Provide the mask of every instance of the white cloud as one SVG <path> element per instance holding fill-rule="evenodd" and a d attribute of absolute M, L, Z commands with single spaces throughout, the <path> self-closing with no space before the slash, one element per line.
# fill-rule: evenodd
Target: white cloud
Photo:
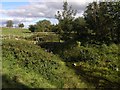
<path fill-rule="evenodd" d="M 0 18 L 0 22 L 2 25 L 7 24 L 5 23 L 9 20 L 12 20 L 14 24 L 24 23 L 29 22 L 31 22 L 35 19 L 31 18 L 23 18 L 19 17 L 15 18 L 11 17 L 7 17 L 3 18 Z"/>
<path fill-rule="evenodd" d="M 1 2 L 26 2 L 30 0 L 28 0 L 1 0 Z"/>
<path fill-rule="evenodd" d="M 65 2 L 63 1 L 72 2 L 78 2 L 83 3 L 88 2 L 97 1 L 95 0 L 28 0 L 31 2 Z M 100 0 L 96 0 L 98 1 L 100 1 Z"/>
<path fill-rule="evenodd" d="M 19 16 L 22 17 L 27 17 L 36 18 L 34 17 L 38 18 L 39 17 L 54 18 L 54 16 L 57 11 L 62 9 L 62 7 L 63 1 L 61 0 L 62 1 L 58 0 L 52 0 L 48 2 L 47 0 L 42 1 L 40 0 L 39 2 L 39 0 L 35 2 L 36 1 L 31 2 L 33 1 L 31 0 L 30 4 L 28 5 L 23 6 L 16 9 L 10 10 L 0 10 L 0 13 L 4 14 L 8 16 L 15 17 Z M 77 10 L 79 12 L 77 13 L 82 13 L 85 8 L 86 4 L 88 3 L 85 3 L 92 0 L 68 0 L 68 3 L 73 6 L 73 8 Z"/>
<path fill-rule="evenodd" d="M 32 22 L 40 18 L 47 18 L 52 19 L 56 18 L 54 17 L 56 13 L 58 10 L 62 10 L 63 1 L 67 1 L 65 0 L 49 0 L 51 1 L 45 0 L 29 0 L 30 3 L 27 5 L 21 6 L 15 9 L 11 9 L 7 10 L 0 9 L 0 13 L 4 14 L 3 15 L 4 17 L 4 15 L 8 17 L 6 18 L 0 18 L 0 21 L 1 19 L 2 23 L 6 23 L 7 20 L 12 20 L 15 22 L 13 23 L 28 22 Z M 77 16 L 81 16 L 85 8 L 88 3 L 88 2 L 92 2 L 94 0 L 67 0 L 69 5 L 72 5 L 73 9 L 77 10 L 78 11 Z"/>

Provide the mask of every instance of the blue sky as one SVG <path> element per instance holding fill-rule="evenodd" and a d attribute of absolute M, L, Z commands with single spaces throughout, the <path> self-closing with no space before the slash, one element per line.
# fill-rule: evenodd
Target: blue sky
<path fill-rule="evenodd" d="M 2 8 L 0 9 L 5 10 L 3 12 L 5 13 L 0 13 L 0 18 L 2 18 L 2 24 L 3 22 L 4 26 L 6 21 L 11 19 L 11 21 L 12 19 L 14 23 L 14 19 L 15 21 L 16 26 L 18 23 L 24 23 L 27 28 L 30 24 L 34 24 L 40 20 L 46 19 L 51 21 L 52 24 L 56 24 L 57 22 L 58 21 L 52 18 L 40 17 L 38 19 L 38 17 L 34 19 L 31 19 L 35 17 L 30 18 L 32 17 L 28 17 L 28 21 L 26 20 L 27 21 L 23 20 L 24 21 L 20 20 L 22 21 L 17 20 L 17 18 L 20 19 L 18 18 L 23 18 L 21 19 L 26 18 L 27 20 L 27 16 L 23 17 L 25 16 L 19 16 L 19 13 L 18 16 L 14 15 L 8 15 L 11 13 L 8 13 L 13 11 L 14 14 L 16 9 L 17 10 L 18 9 L 20 10 L 18 11 L 22 10 L 18 8 L 20 8 L 30 5 L 30 2 L 25 1 L 23 2 L 10 2 L 6 1 L 1 3 L 2 4 Z M 16 21 L 15 19 L 16 18 Z M 30 19 L 32 20 L 29 20 Z"/>
<path fill-rule="evenodd" d="M 12 9 L 14 9 L 23 5 L 26 5 L 30 3 L 28 2 L 2 2 L 2 8 L 7 10 Z"/>
<path fill-rule="evenodd" d="M 5 26 L 6 21 L 9 20 L 13 20 L 14 24 L 17 25 L 20 23 L 24 23 L 27 28 L 30 24 L 35 24 L 37 21 L 45 19 L 50 20 L 52 24 L 56 24 L 58 22 L 55 18 L 55 15 L 58 10 L 62 10 L 62 8 L 63 0 L 49 0 L 51 1 L 45 0 L 2 0 L 2 2 L 0 4 L 1 5 L 3 6 L 0 8 L 0 21 L 3 21 L 1 22 L 0 23 Z M 91 0 L 67 0 L 69 4 L 73 6 L 73 9 L 76 9 L 78 11 L 77 16 L 82 16 L 83 12 L 84 11 L 86 6 L 89 3 L 87 2 L 91 2 Z"/>

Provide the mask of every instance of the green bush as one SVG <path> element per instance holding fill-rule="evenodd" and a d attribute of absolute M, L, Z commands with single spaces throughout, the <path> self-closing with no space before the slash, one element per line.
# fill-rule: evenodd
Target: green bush
<path fill-rule="evenodd" d="M 9 66 L 11 65 L 11 70 L 15 70 L 15 68 L 13 66 L 15 65 L 19 67 L 28 72 L 31 71 L 37 74 L 42 76 L 42 78 L 46 79 L 50 85 L 52 85 L 58 88 L 67 87 L 81 87 L 80 84 L 84 86 L 84 82 L 83 84 L 80 83 L 78 78 L 74 75 L 73 71 L 69 69 L 66 67 L 64 62 L 58 57 L 52 54 L 47 52 L 43 49 L 36 45 L 30 43 L 26 41 L 5 40 L 4 42 L 3 40 L 3 47 L 2 45 L 3 51 L 3 63 L 5 63 Z M 42 83 L 37 81 L 35 84 L 36 85 Z M 4 69 L 6 68 L 6 64 L 4 65 Z M 71 77 L 75 77 L 73 78 L 71 80 Z M 30 84 L 28 80 L 28 84 Z M 10 68 L 7 68 L 8 69 L 10 70 Z M 10 76 L 12 73 L 11 71 Z M 18 71 L 17 73 L 19 73 Z M 68 81 L 69 79 L 69 83 Z"/>
<path fill-rule="evenodd" d="M 119 76 L 120 68 L 119 60 L 120 56 L 119 49 L 119 45 L 115 44 L 107 45 L 106 44 L 100 45 L 90 45 L 90 44 L 86 46 L 70 45 L 71 46 L 67 45 L 63 44 L 65 45 L 61 45 L 60 49 L 58 46 L 58 50 L 57 54 L 61 56 L 67 64 L 70 67 L 74 68 L 78 74 L 79 73 L 81 75 L 83 74 L 86 78 L 90 79 L 91 82 L 92 83 L 97 87 L 100 85 L 100 87 L 119 87 L 120 83 L 118 80 L 120 80 Z M 91 81 L 90 77 L 91 78 L 93 79 Z M 97 85 L 98 82 L 98 86 Z"/>
<path fill-rule="evenodd" d="M 62 51 L 64 52 L 59 52 L 60 55 L 65 59 L 67 60 L 65 61 L 72 61 L 70 62 L 81 61 L 91 61 L 96 62 L 94 61 L 99 60 L 100 57 L 99 56 L 97 51 L 93 48 L 94 49 L 90 48 L 87 48 L 83 46 L 77 47 L 76 46 L 70 49 L 66 49 Z"/>
<path fill-rule="evenodd" d="M 41 42 L 58 42 L 59 40 L 59 39 L 58 35 L 53 33 L 47 32 L 43 33 L 45 32 L 41 33 L 33 33 L 35 34 L 27 38 L 29 40 L 38 40 L 39 42 L 43 41 Z"/>

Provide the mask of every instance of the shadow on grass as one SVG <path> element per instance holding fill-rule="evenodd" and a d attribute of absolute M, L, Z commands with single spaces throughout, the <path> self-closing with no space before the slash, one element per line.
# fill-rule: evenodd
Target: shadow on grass
<path fill-rule="evenodd" d="M 9 76 L 5 75 L 2 75 L 2 88 L 19 88 L 20 89 L 25 88 L 29 88 L 29 87 L 23 84 L 18 81 L 13 79 L 12 77 L 12 80 Z M 16 77 L 16 79 L 17 79 L 17 78 Z"/>
<path fill-rule="evenodd" d="M 85 71 L 84 68 L 77 67 L 77 68 L 73 66 L 69 66 L 68 63 L 72 63 L 73 62 L 69 62 L 65 60 L 64 59 L 60 54 L 60 56 L 64 61 L 65 63 L 66 61 L 66 66 L 67 66 L 72 69 L 75 70 L 76 74 L 79 75 L 80 75 L 81 79 L 85 82 L 95 86 L 97 88 L 114 88 L 112 89 L 116 88 L 114 89 L 119 88 L 120 88 L 120 84 L 117 80 L 117 82 L 108 80 L 108 79 L 102 76 L 96 75 L 91 74 L 95 71 L 88 71 L 90 70 Z M 51 51 L 55 54 L 58 54 L 59 56 L 59 52 L 62 52 L 66 49 L 64 48 L 68 48 L 70 47 L 65 45 L 67 45 L 67 43 L 53 42 L 44 42 L 46 43 L 41 43 L 40 45 L 41 47 L 47 49 L 50 53 Z"/>
<path fill-rule="evenodd" d="M 113 82 L 109 80 L 102 76 L 94 75 L 93 76 L 92 71 L 86 71 L 81 68 L 73 68 L 78 76 L 79 75 L 80 75 L 82 80 L 93 85 L 97 88 L 114 88 L 112 89 L 120 88 L 120 83 L 116 82 Z"/>
<path fill-rule="evenodd" d="M 74 46 L 76 42 L 75 43 L 74 39 L 64 42 L 43 42 L 39 43 L 39 47 L 40 46 L 43 48 L 48 49 L 46 50 L 51 51 L 55 54 L 59 54 L 60 51 L 64 51 L 65 49 L 69 49 L 72 45 L 74 48 Z"/>
<path fill-rule="evenodd" d="M 56 50 L 59 51 L 59 49 L 63 49 L 59 47 L 62 46 L 63 46 L 64 43 L 58 42 L 44 42 L 39 44 L 42 48 L 48 49 L 46 50 L 51 51 L 55 54 L 57 54 Z"/>
<path fill-rule="evenodd" d="M 24 31 L 21 33 L 31 33 L 33 32 Z"/>

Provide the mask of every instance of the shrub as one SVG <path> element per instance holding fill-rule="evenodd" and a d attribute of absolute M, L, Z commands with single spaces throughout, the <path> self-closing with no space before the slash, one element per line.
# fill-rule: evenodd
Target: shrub
<path fill-rule="evenodd" d="M 38 41 L 49 42 L 58 42 L 59 40 L 59 39 L 58 35 L 54 34 L 55 33 L 51 33 L 47 32 L 49 33 L 33 33 L 35 34 L 27 38 L 29 40 L 37 40 L 35 39 L 39 38 Z"/>
<path fill-rule="evenodd" d="M 15 65 L 23 69 L 24 69 L 29 72 L 30 71 L 32 71 L 36 73 L 37 74 L 43 76 L 41 77 L 45 79 L 52 85 L 53 85 L 58 88 L 66 87 L 66 86 L 64 86 L 66 83 L 67 87 L 79 87 L 80 87 L 79 81 L 78 78 L 74 77 L 73 72 L 65 66 L 64 62 L 60 60 L 60 58 L 52 54 L 47 52 L 43 49 L 36 45 L 29 43 L 30 42 L 19 40 L 21 41 L 10 40 L 7 40 L 3 41 L 3 62 L 7 62 L 9 66 L 10 64 L 12 68 L 13 65 Z M 72 79 L 70 78 L 71 76 L 75 78 Z M 67 83 L 67 80 L 69 80 L 69 83 Z M 39 83 L 34 83 L 37 84 L 41 84 Z"/>

